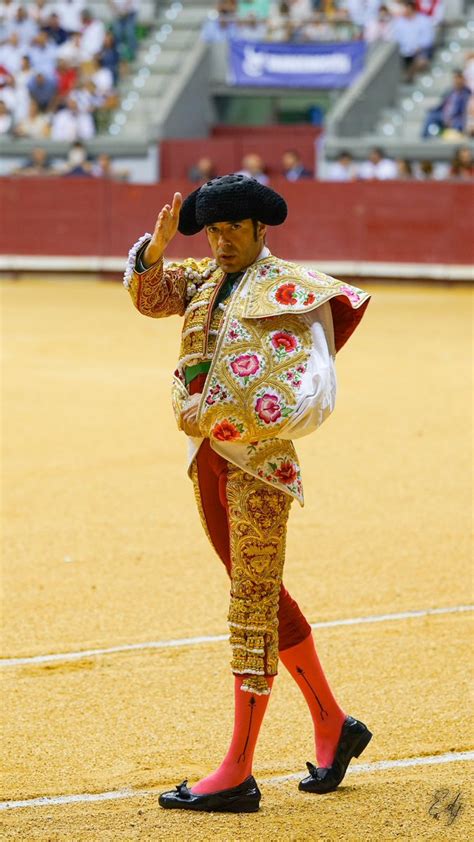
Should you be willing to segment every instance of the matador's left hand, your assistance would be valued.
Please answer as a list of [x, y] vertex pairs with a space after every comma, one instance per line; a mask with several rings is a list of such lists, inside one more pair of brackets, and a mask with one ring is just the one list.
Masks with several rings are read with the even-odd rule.
[[197, 438], [202, 436], [197, 419], [198, 408], [201, 396], [200, 394], [195, 394], [190, 397], [187, 402], [186, 407], [181, 414], [181, 426], [186, 435]]

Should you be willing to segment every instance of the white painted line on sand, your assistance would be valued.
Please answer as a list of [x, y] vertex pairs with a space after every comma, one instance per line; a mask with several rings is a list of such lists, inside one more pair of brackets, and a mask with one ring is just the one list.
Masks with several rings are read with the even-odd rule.
[[[91, 794], [87, 793], [57, 796], [46, 796], [30, 799], [0, 802], [0, 810], [40, 807], [49, 807], [67, 804], [99, 802], [118, 799], [156, 796], [162, 789], [156, 789], [136, 790], [128, 789]], [[354, 765], [349, 768], [347, 773], [366, 773], [410, 767], [445, 764], [474, 760], [474, 751], [464, 751], [462, 752], [449, 752], [444, 754], [393, 760], [386, 760]], [[302, 772], [280, 776], [274, 776], [267, 779], [259, 780], [260, 785], [274, 785], [302, 777]]]
[[[68, 661], [126, 652], [189, 646], [221, 642], [228, 640], [228, 634], [222, 635], [204, 636], [118, 645], [111, 647], [33, 656], [0, 659], [0, 667], [6, 667]], [[402, 612], [317, 622], [311, 624], [312, 629], [330, 628], [401, 620], [474, 611], [474, 605], [460, 605], [455, 606], [415, 610]]]

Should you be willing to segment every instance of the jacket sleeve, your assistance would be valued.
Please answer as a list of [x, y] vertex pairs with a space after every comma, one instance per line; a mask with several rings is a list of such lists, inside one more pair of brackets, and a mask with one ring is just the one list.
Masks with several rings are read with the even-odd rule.
[[308, 366], [303, 378], [302, 391], [297, 405], [290, 419], [278, 434], [278, 438], [290, 440], [302, 437], [315, 431], [331, 413], [334, 409], [336, 396], [336, 385], [334, 333], [330, 305], [326, 303], [306, 316], [311, 320], [310, 324], [312, 339], [312, 349]]
[[134, 305], [142, 314], [153, 318], [160, 318], [176, 314], [183, 315], [186, 307], [186, 300], [187, 282], [184, 268], [178, 264], [173, 264], [164, 268], [163, 259], [145, 270], [140, 260], [152, 235], [146, 234], [130, 250], [127, 266], [124, 276], [124, 286], [128, 289]]

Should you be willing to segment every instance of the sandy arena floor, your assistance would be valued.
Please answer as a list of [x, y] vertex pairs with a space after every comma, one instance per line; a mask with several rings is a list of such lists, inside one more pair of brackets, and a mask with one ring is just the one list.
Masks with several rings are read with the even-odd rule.
[[[355, 619], [349, 624], [324, 625], [314, 631], [319, 651], [342, 707], [371, 726], [375, 737], [337, 792], [323, 798], [298, 793], [296, 772], [303, 776], [306, 760], [314, 760], [312, 724], [300, 694], [282, 669], [274, 690], [256, 754], [254, 772], [263, 792], [261, 812], [248, 817], [163, 812], [157, 805], [157, 794], [188, 777], [191, 783], [217, 766], [227, 745], [232, 717], [228, 643], [221, 640], [169, 647], [123, 648], [135, 644], [226, 633], [228, 582], [200, 527], [185, 469], [185, 439], [176, 431], [169, 400], [169, 382], [178, 351], [179, 320], [149, 320], [136, 313], [120, 285], [96, 282], [25, 281], [2, 284], [5, 369], [2, 394], [4, 491], [3, 658], [12, 659], [122, 647], [119, 652], [0, 665], [3, 688], [3, 783], [0, 808], [3, 839], [59, 841], [114, 840], [319, 840], [468, 840], [474, 838], [472, 776], [467, 751], [472, 750], [469, 687], [472, 612], [460, 609], [473, 601], [470, 584], [471, 477], [470, 294], [465, 288], [373, 285], [374, 297], [360, 328], [338, 359], [339, 399], [335, 414], [313, 437], [297, 442], [304, 469], [306, 507], [292, 509], [285, 581], [312, 623]], [[447, 612], [410, 616], [410, 612], [446, 607]]]

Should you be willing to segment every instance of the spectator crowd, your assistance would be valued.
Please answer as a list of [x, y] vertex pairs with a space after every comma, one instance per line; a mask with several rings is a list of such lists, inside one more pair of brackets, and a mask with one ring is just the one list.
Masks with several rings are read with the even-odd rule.
[[431, 59], [435, 42], [437, 28], [443, 17], [443, 0], [339, 0], [249, 0], [218, 0], [215, 9], [203, 27], [202, 36], [205, 41], [221, 41], [231, 39], [277, 42], [307, 42], [355, 39], [362, 39], [370, 43], [378, 40], [397, 41], [407, 79], [412, 78], [416, 72], [425, 68]]
[[[342, 151], [337, 159], [330, 164], [322, 176], [324, 180], [344, 182], [384, 180], [431, 180], [454, 179], [471, 180], [474, 176], [474, 159], [468, 146], [461, 146], [455, 152], [450, 164], [434, 164], [428, 160], [414, 162], [404, 159], [395, 160], [389, 157], [382, 148], [376, 147], [371, 150], [367, 159], [361, 162], [355, 161], [350, 151]], [[288, 149], [283, 154], [278, 168], [272, 168], [266, 165], [261, 155], [254, 152], [244, 155], [238, 172], [255, 177], [261, 184], [268, 184], [272, 178], [285, 178], [289, 181], [298, 181], [316, 178], [315, 172], [305, 165], [297, 149]], [[191, 181], [201, 184], [220, 174], [216, 165], [209, 156], [200, 158], [189, 170], [188, 177]]]
[[23, 177], [32, 176], [48, 177], [53, 176], [103, 178], [117, 180], [127, 180], [129, 175], [128, 171], [117, 169], [114, 165], [109, 155], [101, 152], [95, 159], [90, 156], [86, 147], [81, 141], [77, 140], [72, 143], [68, 151], [67, 157], [65, 162], [54, 164], [45, 147], [36, 145], [32, 150], [31, 155], [18, 167], [14, 168], [10, 175]]
[[134, 58], [136, 49], [135, 26], [139, 0], [109, 0], [113, 18], [109, 28], [86, 7], [85, 0], [35, 0], [26, 4], [12, 0], [0, 0], [0, 135], [29, 138], [38, 141], [48, 138], [63, 142], [87, 141], [108, 124], [111, 110], [118, 105], [117, 85], [125, 64]]
[[[443, 0], [334, 0], [222, 0], [218, 0], [214, 11], [204, 25], [202, 32], [203, 39], [212, 42], [236, 39], [254, 41], [305, 43], [319, 41], [333, 41], [342, 38], [362, 39], [369, 44], [380, 40], [397, 42], [405, 81], [411, 83], [420, 72], [428, 70], [434, 54], [438, 27], [442, 24], [444, 11]], [[423, 137], [433, 137], [448, 132], [447, 139], [452, 139], [452, 131], [474, 138], [474, 53], [468, 56], [464, 67], [458, 69], [454, 76], [453, 88], [448, 91], [439, 105], [428, 114], [423, 130]]]

